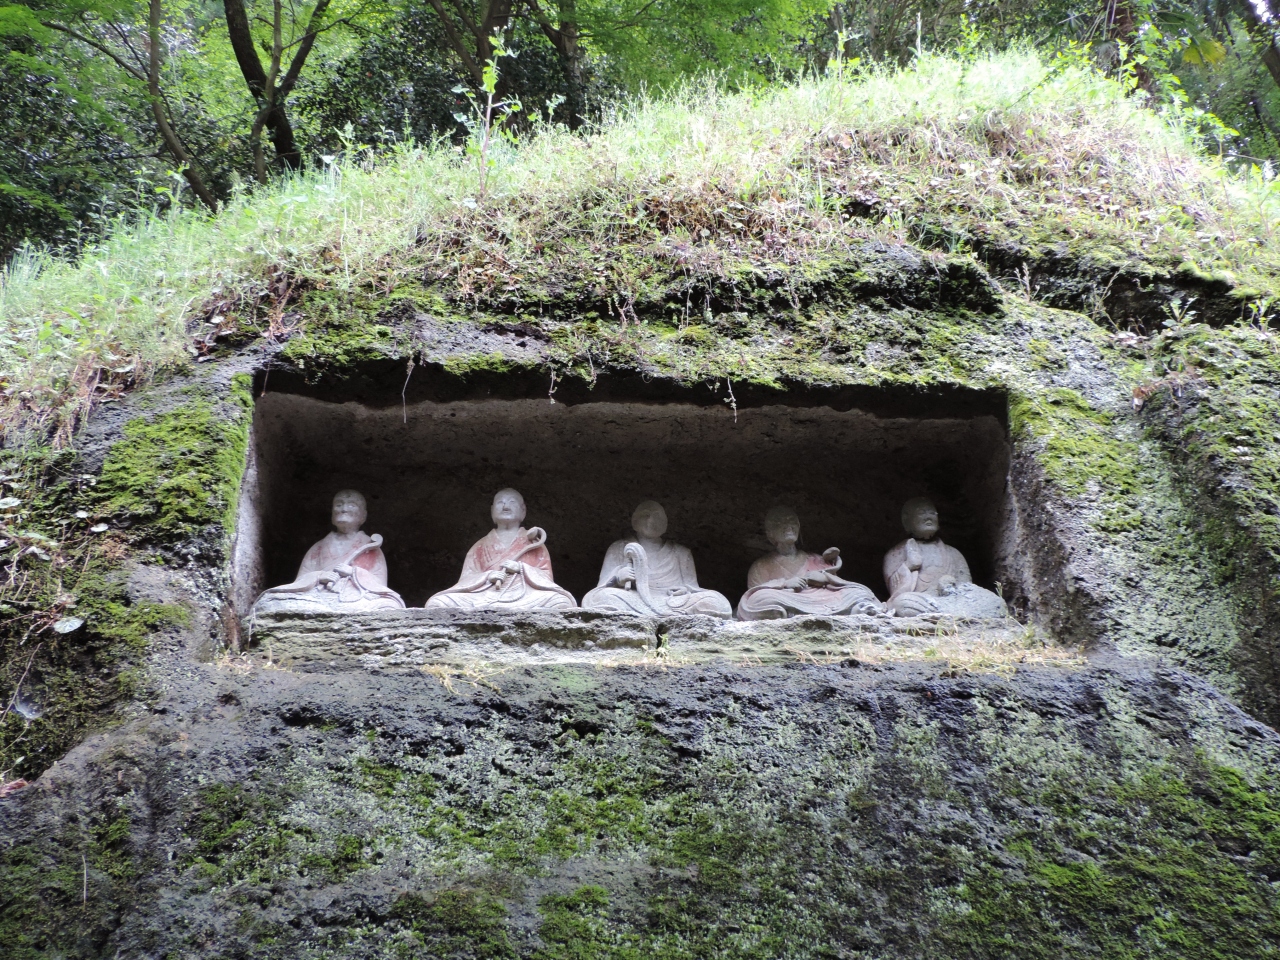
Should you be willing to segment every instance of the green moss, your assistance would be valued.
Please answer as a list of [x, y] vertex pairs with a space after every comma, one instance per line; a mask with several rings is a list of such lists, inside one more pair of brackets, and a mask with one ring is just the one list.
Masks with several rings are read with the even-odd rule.
[[642, 951], [633, 943], [619, 943], [618, 933], [607, 921], [608, 894], [604, 888], [592, 885], [580, 887], [571, 894], [546, 896], [539, 901], [539, 909], [543, 918], [538, 931], [543, 947], [533, 954], [534, 960], [641, 960], [654, 954]]
[[389, 797], [395, 794], [396, 788], [403, 776], [402, 771], [397, 768], [379, 764], [365, 757], [360, 757], [356, 762], [361, 788], [379, 797]]
[[[1078, 955], [1094, 955], [1123, 960], [1168, 956], [1229, 960], [1280, 955], [1280, 897], [1261, 877], [1280, 875], [1280, 806], [1274, 796], [1255, 789], [1238, 771], [1199, 760], [1187, 771], [1158, 766], [1113, 791], [1115, 807], [1076, 811], [1062, 823], [1066, 829], [1022, 847], [1030, 878], [1012, 883], [987, 867], [959, 892], [969, 908], [939, 935], [946, 947], [969, 956], [996, 958], [1011, 947], [1025, 958], [1058, 958], [1068, 943]], [[1093, 855], [1079, 853], [1079, 845], [1095, 848]], [[1091, 814], [1088, 830], [1082, 833], [1085, 812]]]
[[412, 934], [412, 942], [397, 944], [397, 954], [404, 958], [455, 957], [461, 960], [514, 960], [518, 956], [505, 929], [506, 906], [495, 897], [482, 891], [465, 889], [445, 889], [429, 899], [417, 893], [409, 893], [399, 896], [391, 908], [391, 916]]
[[197, 790], [187, 820], [187, 833], [193, 842], [186, 862], [196, 867], [199, 874], [226, 879], [258, 878], [269, 875], [276, 867], [276, 861], [288, 847], [289, 831], [280, 822], [280, 815], [287, 801], [287, 794], [278, 786], [269, 786], [259, 783], [217, 783]]
[[365, 852], [365, 839], [359, 836], [348, 834], [341, 834], [334, 839], [332, 849], [328, 851], [308, 853], [301, 858], [300, 865], [308, 875], [328, 883], [340, 882], [351, 874], [369, 865]]
[[448, 373], [457, 376], [463, 376], [475, 373], [504, 373], [510, 371], [513, 367], [513, 363], [501, 353], [497, 352], [489, 353], [461, 354], [451, 354], [445, 359], [444, 368]]
[[226, 405], [195, 400], [155, 416], [133, 419], [124, 426], [124, 437], [109, 450], [93, 498], [100, 511], [139, 524], [151, 537], [170, 542], [191, 536], [211, 525], [221, 525], [228, 539], [234, 530], [234, 512], [248, 444], [252, 405], [248, 377], [236, 377]]
[[1066, 494], [1081, 495], [1095, 485], [1101, 494], [1112, 497], [1128, 497], [1139, 491], [1141, 455], [1135, 446], [1115, 436], [1110, 415], [1093, 407], [1084, 396], [1073, 390], [1056, 387], [1041, 394], [1011, 393], [1009, 410], [1011, 431], [1017, 436], [1036, 441], [1043, 446], [1038, 458], [1048, 478]]
[[117, 911], [135, 895], [140, 868], [130, 850], [131, 821], [125, 812], [109, 810], [87, 812], [82, 821], [87, 829], [67, 823], [63, 832], [25, 844], [0, 843], [0, 938], [6, 957], [15, 960], [45, 960], [50, 957], [84, 956], [86, 943], [101, 942], [115, 925]]
[[41, 571], [50, 579], [46, 589], [22, 604], [24, 609], [34, 608], [36, 617], [46, 604], [59, 604], [63, 615], [84, 620], [82, 628], [63, 635], [46, 629], [37, 641], [23, 636], [20, 619], [13, 618], [7, 623], [15, 629], [0, 632], [0, 676], [15, 686], [25, 672], [23, 692], [41, 711], [32, 721], [11, 710], [0, 723], [0, 770], [32, 777], [82, 738], [86, 731], [106, 721], [119, 702], [140, 692], [132, 665], [156, 632], [190, 623], [190, 612], [179, 606], [130, 599], [122, 571], [103, 571], [106, 564], [91, 551], [79, 562], [87, 568], [74, 580], [74, 568], [62, 574], [53, 563]]
[[386, 312], [413, 306], [407, 290], [402, 295], [380, 298], [322, 290], [311, 290], [301, 298], [296, 310], [306, 317], [306, 324], [286, 341], [280, 356], [312, 376], [345, 370], [365, 361], [382, 359], [396, 352], [396, 327], [378, 320]]

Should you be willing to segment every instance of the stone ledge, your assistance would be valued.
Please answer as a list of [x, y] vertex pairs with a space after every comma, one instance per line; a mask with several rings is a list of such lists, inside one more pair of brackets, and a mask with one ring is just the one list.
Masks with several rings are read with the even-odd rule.
[[960, 622], [948, 617], [884, 618], [865, 616], [831, 617], [815, 616], [773, 621], [741, 622], [698, 616], [658, 618], [577, 610], [519, 615], [472, 613], [461, 615], [418, 608], [357, 614], [316, 613], [305, 615], [277, 613], [259, 616], [246, 625], [251, 649], [282, 666], [397, 668], [484, 663], [580, 663], [695, 662], [726, 658], [776, 662], [808, 657], [848, 657], [870, 644], [888, 651], [928, 650], [940, 637], [954, 643], [1013, 643], [1027, 636], [1027, 627], [1011, 619]]

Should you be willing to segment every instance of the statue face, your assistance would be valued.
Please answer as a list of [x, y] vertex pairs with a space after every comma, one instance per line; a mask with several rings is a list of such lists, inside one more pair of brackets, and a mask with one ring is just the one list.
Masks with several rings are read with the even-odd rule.
[[797, 543], [800, 533], [800, 524], [797, 515], [793, 512], [787, 511], [770, 516], [766, 525], [766, 535], [770, 541], [776, 548], [781, 549], [792, 547]]
[[332, 524], [339, 532], [350, 533], [360, 529], [367, 517], [366, 505], [363, 496], [354, 490], [343, 490], [336, 494], [333, 501], [331, 517]]
[[914, 539], [931, 540], [939, 531], [939, 521], [937, 509], [931, 502], [923, 501], [914, 506], [908, 517], [907, 529]]
[[525, 519], [526, 511], [523, 499], [519, 493], [512, 489], [505, 489], [498, 492], [494, 498], [491, 511], [491, 517], [496, 526], [503, 527], [517, 526]]
[[659, 504], [653, 501], [646, 501], [639, 505], [633, 513], [632, 522], [633, 530], [642, 538], [655, 540], [661, 538], [667, 530], [668, 522], [665, 512]]

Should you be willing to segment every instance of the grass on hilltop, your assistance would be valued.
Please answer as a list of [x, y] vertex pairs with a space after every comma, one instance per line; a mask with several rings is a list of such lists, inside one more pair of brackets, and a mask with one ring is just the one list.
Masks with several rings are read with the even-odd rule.
[[981, 244], [1068, 244], [1072, 255], [1170, 270], [1186, 266], [1264, 292], [1275, 290], [1280, 258], [1274, 235], [1280, 187], [1265, 171], [1234, 174], [1199, 147], [1187, 122], [1154, 114], [1112, 82], [1079, 65], [1048, 66], [1030, 53], [1009, 53], [968, 61], [926, 55], [908, 69], [877, 69], [740, 93], [723, 92], [710, 83], [623, 105], [584, 136], [544, 125], [518, 143], [500, 143], [483, 198], [475, 165], [451, 144], [402, 145], [376, 160], [354, 156], [234, 199], [217, 217], [178, 211], [124, 227], [73, 261], [30, 250], [17, 254], [0, 281], [0, 411], [10, 429], [35, 426], [65, 442], [91, 402], [189, 360], [194, 327], [213, 309], [247, 303], [267, 313], [291, 283], [320, 283], [336, 290], [385, 292], [426, 277], [465, 301], [501, 289], [509, 300], [561, 273], [598, 276], [623, 304], [634, 301], [645, 274], [610, 252], [627, 243], [668, 267], [709, 275], [736, 261], [791, 269], [816, 254], [833, 254], [868, 239], [919, 243], [963, 253]]

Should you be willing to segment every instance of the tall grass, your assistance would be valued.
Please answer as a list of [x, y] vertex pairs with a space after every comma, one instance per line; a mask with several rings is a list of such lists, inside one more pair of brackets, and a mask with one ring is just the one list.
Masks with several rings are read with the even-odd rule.
[[725, 93], [712, 83], [692, 84], [668, 96], [621, 104], [596, 128], [580, 136], [549, 126], [496, 151], [483, 202], [475, 165], [448, 143], [403, 146], [373, 162], [354, 156], [233, 200], [216, 218], [178, 211], [124, 227], [71, 262], [32, 249], [18, 253], [0, 279], [0, 386], [6, 423], [52, 428], [61, 440], [93, 400], [188, 359], [195, 327], [215, 304], [272, 296], [271, 278], [283, 276], [349, 290], [390, 289], [408, 275], [437, 277], [472, 296], [554, 270], [602, 272], [622, 288], [635, 281], [615, 273], [609, 251], [619, 243], [647, 244], [678, 259], [745, 257], [789, 263], [872, 236], [907, 241], [925, 232], [950, 238], [958, 249], [975, 242], [1085, 242], [1113, 257], [1232, 271], [1265, 291], [1274, 289], [1280, 261], [1274, 241], [1280, 186], [1259, 171], [1235, 176], [1203, 151], [1178, 119], [1158, 116], [1125, 96], [1118, 86], [1080, 67], [1051, 69], [1032, 54], [1016, 52], [967, 61], [927, 56], [910, 68], [817, 78], [746, 93]]

